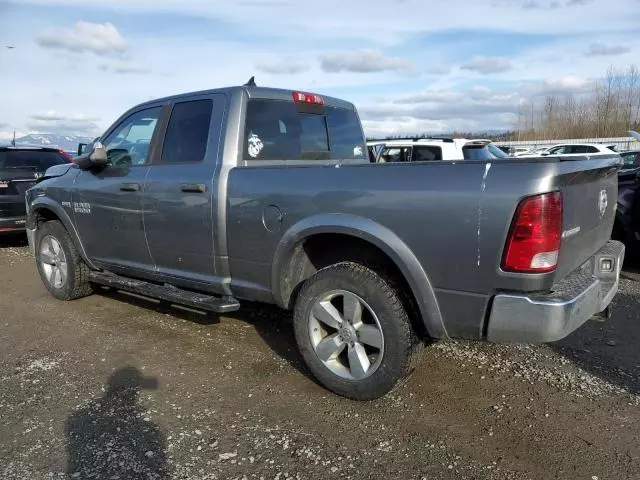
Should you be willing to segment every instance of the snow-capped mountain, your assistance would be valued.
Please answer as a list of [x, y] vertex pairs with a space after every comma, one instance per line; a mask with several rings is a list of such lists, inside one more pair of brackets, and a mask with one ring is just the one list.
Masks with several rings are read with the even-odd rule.
[[91, 138], [73, 135], [43, 134], [29, 134], [15, 139], [16, 146], [37, 146], [61, 148], [67, 151], [76, 151], [77, 149], [78, 143], [88, 143], [93, 139]]

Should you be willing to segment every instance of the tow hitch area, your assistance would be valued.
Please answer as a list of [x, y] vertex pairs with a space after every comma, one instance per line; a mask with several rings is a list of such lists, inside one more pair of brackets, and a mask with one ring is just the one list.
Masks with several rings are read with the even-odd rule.
[[604, 322], [611, 319], [612, 313], [612, 307], [609, 305], [602, 311], [596, 314], [592, 317], [592, 320], [600, 322]]

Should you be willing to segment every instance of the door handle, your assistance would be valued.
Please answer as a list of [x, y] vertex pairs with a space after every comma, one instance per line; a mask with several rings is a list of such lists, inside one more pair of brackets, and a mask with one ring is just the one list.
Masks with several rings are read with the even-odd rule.
[[120, 184], [120, 190], [122, 191], [135, 192], [140, 190], [140, 184], [136, 183], [124, 183]]
[[206, 185], [204, 184], [181, 184], [181, 191], [185, 192], [200, 193], [204, 193], [206, 190]]

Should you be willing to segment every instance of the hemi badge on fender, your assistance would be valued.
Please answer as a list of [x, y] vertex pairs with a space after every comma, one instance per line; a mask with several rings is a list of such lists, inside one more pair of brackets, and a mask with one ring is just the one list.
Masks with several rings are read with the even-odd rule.
[[581, 228], [582, 227], [578, 226], [577, 227], [567, 230], [562, 233], [562, 238], [567, 238], [576, 234], [580, 232]]

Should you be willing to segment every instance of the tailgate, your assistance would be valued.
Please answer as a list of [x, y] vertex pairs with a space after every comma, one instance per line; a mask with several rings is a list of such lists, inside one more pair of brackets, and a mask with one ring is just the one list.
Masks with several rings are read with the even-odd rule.
[[34, 185], [36, 184], [37, 178], [36, 172], [30, 168], [8, 168], [6, 169], [0, 169], [0, 197], [13, 196], [24, 196], [25, 192]]
[[610, 238], [616, 211], [618, 183], [617, 172], [621, 162], [618, 156], [593, 159], [579, 159], [560, 162], [556, 181], [563, 195], [563, 237], [558, 262], [556, 281], [581, 265], [606, 243]]

